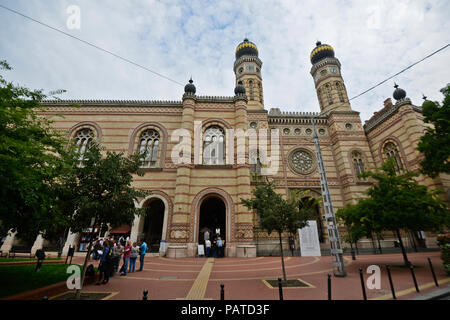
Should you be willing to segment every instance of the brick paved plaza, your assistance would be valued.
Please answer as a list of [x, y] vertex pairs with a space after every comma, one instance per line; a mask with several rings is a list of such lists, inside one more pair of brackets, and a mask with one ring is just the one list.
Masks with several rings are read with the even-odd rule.
[[[143, 272], [130, 273], [126, 276], [114, 276], [107, 285], [86, 285], [83, 292], [108, 292], [112, 294], [106, 298], [113, 300], [142, 299], [142, 294], [145, 289], [149, 290], [149, 300], [178, 300], [182, 299], [195, 300], [220, 300], [220, 284], [225, 284], [225, 300], [279, 300], [278, 287], [272, 288], [264, 280], [276, 279], [282, 275], [280, 257], [234, 258], [194, 258], [172, 259], [161, 257], [146, 257]], [[352, 261], [351, 257], [345, 256], [348, 276], [344, 278], [332, 277], [332, 300], [362, 300], [362, 292], [359, 273], [359, 268], [366, 270], [369, 265], [379, 265], [381, 269], [381, 289], [366, 290], [368, 299], [391, 299], [392, 297], [385, 265], [390, 264], [397, 299], [410, 299], [418, 296], [409, 269], [402, 267], [403, 260], [401, 254], [385, 254], [381, 255], [358, 255], [356, 261]], [[327, 300], [327, 274], [331, 272], [331, 257], [285, 257], [287, 275], [288, 279], [300, 279], [311, 286], [301, 288], [284, 288], [283, 292], [285, 300]], [[439, 252], [427, 252], [425, 253], [409, 253], [408, 258], [414, 264], [420, 295], [450, 286], [450, 279], [443, 270]], [[436, 287], [428, 264], [427, 257], [431, 258], [440, 286]], [[82, 263], [82, 257], [75, 257], [73, 262]], [[371, 275], [364, 273], [365, 280]]]

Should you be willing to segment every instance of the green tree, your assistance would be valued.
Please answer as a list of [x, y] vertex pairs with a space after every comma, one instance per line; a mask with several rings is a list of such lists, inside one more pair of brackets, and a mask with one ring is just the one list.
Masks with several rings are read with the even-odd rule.
[[[145, 214], [145, 210], [136, 208], [134, 203], [151, 192], [140, 190], [136, 190], [131, 186], [133, 179], [132, 175], [139, 171], [141, 155], [136, 154], [125, 157], [123, 153], [106, 152], [106, 156], [102, 156], [103, 149], [96, 143], [92, 142], [89, 146], [82, 161], [77, 160], [76, 169], [62, 179], [60, 205], [67, 210], [68, 218], [67, 224], [73, 232], [82, 232], [84, 229], [99, 225], [108, 225], [113, 228], [125, 224], [131, 225], [136, 215]], [[87, 263], [92, 250], [93, 234], [92, 232], [90, 238], [82, 272], [81, 285], [83, 287]], [[81, 288], [76, 294], [79, 299]]]
[[425, 158], [420, 163], [422, 173], [434, 177], [441, 173], [450, 173], [450, 90], [450, 86], [448, 86], [441, 90], [445, 96], [441, 106], [438, 102], [426, 101], [424, 102], [422, 108], [425, 123], [429, 123], [433, 124], [433, 128], [427, 128], [426, 132], [421, 138], [418, 144], [418, 150], [424, 154]]
[[[281, 195], [276, 193], [273, 184], [268, 182], [262, 182], [257, 186], [253, 192], [254, 199], [241, 199], [242, 202], [248, 209], [253, 210], [258, 214], [261, 228], [265, 229], [269, 235], [274, 231], [278, 232], [279, 239], [281, 260], [282, 264], [282, 269], [284, 281], [287, 281], [282, 244], [282, 233], [287, 232], [295, 234], [298, 229], [307, 226], [307, 220], [312, 217], [312, 206], [301, 205], [303, 197], [308, 191], [293, 193], [288, 200], [284, 199]], [[302, 206], [303, 210], [300, 209]]]
[[374, 172], [368, 171], [360, 176], [369, 177], [374, 180], [374, 184], [367, 192], [369, 198], [359, 200], [357, 204], [338, 210], [337, 217], [343, 221], [345, 225], [350, 227], [350, 233], [356, 238], [370, 235], [374, 232], [379, 234], [384, 230], [393, 231], [397, 235], [402, 252], [405, 265], [409, 265], [406, 253], [400, 234], [400, 230], [414, 230], [435, 231], [449, 225], [450, 220], [449, 209], [439, 196], [439, 191], [429, 191], [426, 186], [421, 185], [414, 179], [418, 174], [411, 172], [406, 172], [401, 175], [396, 175], [394, 161], [391, 159], [384, 163], [381, 169]]
[[[28, 244], [32, 244], [39, 233], [50, 233], [58, 228], [58, 223], [61, 219], [61, 213], [58, 209], [54, 192], [58, 184], [58, 179], [63, 171], [71, 165], [64, 163], [62, 156], [68, 151], [64, 148], [67, 144], [66, 139], [58, 132], [51, 127], [52, 122], [40, 116], [38, 113], [45, 110], [39, 103], [46, 97], [42, 90], [30, 90], [7, 81], [0, 74], [0, 220], [3, 228], [8, 230], [17, 231], [21, 239], [25, 240]], [[0, 61], [0, 71], [7, 71], [11, 69], [6, 61]]]

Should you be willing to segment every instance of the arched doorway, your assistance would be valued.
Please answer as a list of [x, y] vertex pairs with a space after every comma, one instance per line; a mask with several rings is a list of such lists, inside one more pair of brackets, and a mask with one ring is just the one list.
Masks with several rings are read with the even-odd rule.
[[226, 241], [226, 208], [225, 204], [222, 199], [216, 196], [209, 196], [204, 199], [201, 204], [200, 208], [199, 229], [199, 233], [198, 240], [199, 244], [204, 244], [204, 235], [207, 230], [210, 235], [210, 239], [212, 240], [216, 237], [220, 236], [224, 240]]
[[160, 244], [162, 237], [164, 220], [165, 206], [162, 200], [157, 198], [153, 198], [147, 202], [145, 206], [146, 214], [144, 222], [143, 233], [142, 237], [146, 242], [149, 248], [149, 252], [159, 252]]
[[311, 218], [312, 220], [316, 220], [317, 224], [319, 242], [324, 244], [325, 240], [323, 228], [322, 217], [320, 211], [319, 204], [315, 203], [315, 199], [311, 197], [305, 197], [301, 199], [300, 206], [299, 210], [307, 209], [305, 210], [310, 210]]

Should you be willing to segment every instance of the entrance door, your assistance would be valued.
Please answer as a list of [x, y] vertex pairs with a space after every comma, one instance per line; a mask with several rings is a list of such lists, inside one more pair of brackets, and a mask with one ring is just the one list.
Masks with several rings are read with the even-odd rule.
[[144, 226], [144, 238], [149, 248], [149, 252], [159, 252], [160, 243], [162, 236], [165, 206], [162, 200], [158, 199], [153, 199], [146, 205], [146, 214]]
[[202, 203], [200, 208], [199, 231], [198, 244], [204, 244], [204, 235], [207, 230], [210, 235], [210, 239], [212, 243], [214, 238], [220, 236], [222, 240], [226, 240], [226, 210], [224, 202], [220, 198], [216, 197], [207, 197]]

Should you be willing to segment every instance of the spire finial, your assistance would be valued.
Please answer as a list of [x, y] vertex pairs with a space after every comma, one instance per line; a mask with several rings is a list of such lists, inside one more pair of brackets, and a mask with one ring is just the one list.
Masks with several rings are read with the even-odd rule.
[[394, 88], [398, 88], [399, 87], [396, 83], [395, 81], [394, 83]]
[[193, 83], [192, 76], [191, 74], [189, 82], [190, 83], [192, 84]]
[[422, 93], [423, 97], [422, 98], [425, 102], [427, 98], [423, 93]]

